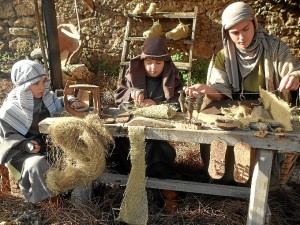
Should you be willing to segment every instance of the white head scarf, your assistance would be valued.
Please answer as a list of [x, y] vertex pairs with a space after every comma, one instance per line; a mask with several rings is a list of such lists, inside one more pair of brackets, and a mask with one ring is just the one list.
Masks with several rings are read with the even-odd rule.
[[[233, 91], [236, 92], [241, 89], [240, 84], [240, 80], [248, 75], [256, 66], [259, 62], [260, 58], [263, 53], [264, 49], [269, 49], [266, 41], [267, 35], [266, 31], [259, 25], [256, 17], [251, 7], [247, 4], [243, 2], [236, 2], [229, 5], [224, 11], [222, 15], [222, 38], [224, 50], [226, 71], [229, 81], [233, 88]], [[228, 31], [231, 27], [246, 20], [252, 20], [254, 23], [255, 34], [251, 43], [246, 49], [240, 49], [236, 47], [236, 46], [229, 36]]]
[[[14, 64], [12, 68], [11, 75], [11, 80], [14, 85], [13, 90], [9, 93], [2, 106], [0, 110], [0, 118], [8, 123], [19, 132], [24, 135], [27, 133], [32, 123], [34, 106], [34, 99], [32, 93], [29, 88], [30, 85], [38, 82], [41, 78], [46, 76], [43, 66], [36, 62], [29, 60], [21, 60]], [[48, 79], [45, 84], [45, 92], [42, 99], [50, 114], [51, 115], [56, 111], [62, 108], [61, 101], [54, 96], [49, 90], [50, 83]]]

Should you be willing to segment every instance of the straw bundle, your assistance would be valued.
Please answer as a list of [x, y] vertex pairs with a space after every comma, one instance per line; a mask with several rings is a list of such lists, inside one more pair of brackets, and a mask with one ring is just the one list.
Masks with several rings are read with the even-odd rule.
[[155, 21], [150, 29], [145, 31], [144, 33], [143, 31], [143, 37], [146, 37], [147, 38], [161, 36], [162, 34], [162, 25], [158, 22], [160, 21]]
[[264, 106], [270, 113], [273, 118], [273, 119], [282, 124], [285, 130], [289, 131], [293, 130], [291, 122], [291, 111], [292, 111], [288, 103], [280, 99], [279, 99], [272, 93], [260, 88], [260, 96], [262, 100]]
[[157, 8], [157, 4], [155, 3], [151, 3], [147, 11], [146, 12], [147, 15], [150, 16], [154, 15], [156, 12]]
[[166, 119], [170, 119], [171, 118], [176, 114], [176, 110], [174, 107], [174, 106], [166, 104], [163, 104], [159, 105], [154, 105], [147, 107], [143, 108], [139, 108], [132, 112], [132, 114], [136, 116], [140, 116], [152, 118]]
[[146, 177], [145, 148], [145, 144], [144, 127], [140, 126], [130, 126], [128, 129], [131, 146], [130, 153], [130, 158], [132, 166], [131, 171], [129, 176], [123, 200], [121, 206], [119, 217], [117, 219], [133, 225], [140, 225], [147, 224], [148, 218], [148, 202], [146, 188]]
[[136, 15], [140, 14], [144, 11], [144, 7], [145, 7], [144, 3], [138, 3], [135, 8], [132, 12], [132, 14]]
[[171, 39], [176, 41], [177, 40], [183, 39], [187, 37], [188, 37], [189, 29], [188, 25], [186, 25], [180, 22], [174, 29], [166, 33], [166, 38]]
[[62, 155], [58, 155], [54, 164], [46, 174], [46, 182], [49, 189], [55, 193], [60, 193], [91, 182], [99, 177], [103, 172], [105, 168], [105, 157], [108, 145], [113, 142], [112, 136], [106, 129], [97, 115], [91, 114], [83, 119], [72, 117], [61, 118], [61, 120], [55, 124], [51, 125], [49, 128], [49, 135], [54, 147], [61, 149], [64, 153]]

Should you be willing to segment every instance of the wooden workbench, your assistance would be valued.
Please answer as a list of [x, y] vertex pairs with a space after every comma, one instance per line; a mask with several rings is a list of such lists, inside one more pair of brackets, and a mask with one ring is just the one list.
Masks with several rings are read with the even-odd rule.
[[[163, 128], [145, 127], [145, 138], [150, 139], [154, 139], [185, 142], [210, 144], [214, 139], [219, 138], [227, 142], [228, 146], [233, 146], [238, 142], [246, 142], [253, 148], [257, 148], [256, 157], [256, 162], [252, 177], [251, 188], [224, 185], [220, 185], [186, 181], [170, 180], [164, 180], [152, 178], [148, 178], [146, 186], [150, 188], [169, 189], [186, 192], [200, 193], [214, 195], [228, 196], [242, 198], [249, 198], [249, 207], [247, 219], [247, 224], [256, 225], [265, 224], [267, 220], [266, 215], [268, 211], [268, 206], [267, 202], [268, 198], [269, 186], [273, 155], [275, 151], [286, 152], [295, 152], [300, 153], [300, 127], [299, 122], [293, 124], [294, 126], [294, 131], [279, 135], [274, 133], [270, 133], [263, 138], [258, 137], [254, 135], [255, 131], [250, 131], [234, 130], [226, 131], [218, 129], [213, 129], [205, 128], [197, 130], [170, 128]], [[123, 175], [105, 173], [104, 175], [99, 178], [99, 181], [107, 183], [123, 184], [126, 185], [127, 181], [127, 176]], [[126, 124], [106, 124], [106, 126], [111, 132], [113, 136], [127, 136], [128, 130]], [[59, 118], [48, 118], [40, 123], [40, 133], [48, 133], [48, 126], [59, 120]]]

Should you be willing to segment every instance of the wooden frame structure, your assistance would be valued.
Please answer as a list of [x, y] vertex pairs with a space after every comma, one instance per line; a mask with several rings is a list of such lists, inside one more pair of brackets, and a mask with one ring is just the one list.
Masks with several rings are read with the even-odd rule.
[[[231, 130], [229, 131], [209, 129], [194, 130], [170, 128], [163, 128], [145, 127], [145, 139], [151, 139], [173, 141], [181, 141], [186, 142], [210, 144], [214, 139], [222, 137], [222, 140], [226, 141], [229, 146], [233, 146], [239, 142], [246, 142], [253, 148], [257, 149], [256, 160], [250, 188], [224, 185], [212, 184], [174, 180], [163, 180], [152, 178], [147, 178], [147, 188], [169, 189], [179, 191], [216, 195], [227, 196], [242, 198], [249, 198], [249, 206], [247, 220], [247, 225], [260, 225], [269, 223], [270, 210], [267, 204], [273, 157], [275, 151], [286, 153], [291, 152], [300, 153], [299, 145], [300, 143], [300, 124], [296, 123], [292, 132], [285, 134], [285, 138], [281, 138], [273, 132], [264, 138], [257, 137], [254, 131]], [[106, 173], [97, 180], [104, 183], [120, 184], [125, 185], [128, 176]], [[105, 124], [113, 136], [128, 136], [128, 131], [126, 124]], [[48, 127], [59, 120], [59, 118], [48, 118], [40, 123], [40, 133], [48, 133]], [[84, 188], [86, 194], [86, 188]]]
[[191, 76], [192, 65], [193, 55], [193, 46], [195, 38], [195, 34], [197, 19], [198, 9], [199, 8], [195, 7], [193, 12], [158, 12], [151, 16], [144, 13], [138, 15], [132, 14], [127, 14], [127, 20], [124, 38], [123, 48], [121, 58], [120, 67], [121, 67], [119, 75], [119, 81], [122, 79], [129, 65], [130, 60], [127, 56], [129, 51], [129, 42], [141, 42], [145, 40], [145, 37], [136, 37], [131, 35], [132, 29], [132, 24], [134, 19], [145, 20], [157, 20], [161, 19], [172, 20], [176, 19], [177, 20], [184, 19], [190, 21], [191, 25], [191, 29], [190, 36], [187, 38], [175, 41], [166, 38], [166, 42], [173, 43], [184, 44], [188, 46], [189, 52], [188, 61], [184, 62], [173, 62], [179, 69], [188, 70], [188, 85], [190, 84]]

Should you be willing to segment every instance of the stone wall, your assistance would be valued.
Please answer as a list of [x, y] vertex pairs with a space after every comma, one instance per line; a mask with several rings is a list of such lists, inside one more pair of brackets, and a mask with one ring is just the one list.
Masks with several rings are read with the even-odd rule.
[[[95, 10], [92, 14], [83, 0], [56, 0], [57, 23], [71, 23], [76, 26], [80, 33], [82, 38], [83, 51], [78, 63], [83, 63], [92, 69], [96, 64], [104, 61], [113, 66], [117, 66], [120, 61], [126, 21], [125, 13], [134, 9], [138, 2], [144, 2], [147, 6], [152, 2], [157, 2], [160, 11], [177, 12], [194, 11], [194, 7], [198, 6], [198, 14], [193, 55], [193, 59], [210, 59], [213, 53], [213, 47], [215, 47], [215, 52], [221, 48], [220, 19], [223, 9], [233, 0], [205, 0], [201, 1], [197, 0], [167, 0], [163, 1], [155, 0], [94, 0]], [[0, 74], [10, 69], [11, 63], [25, 55], [29, 55], [33, 49], [39, 47], [39, 42], [34, 8], [34, 0], [16, 0], [12, 1], [4, 0], [0, 0], [0, 62], [2, 66], [0, 68]], [[277, 0], [247, 0], [253, 6], [258, 14], [259, 21], [270, 32], [280, 37], [290, 46], [295, 57], [300, 59], [300, 7], [296, 0], [285, 1]], [[141, 23], [143, 30], [147, 26]]]

